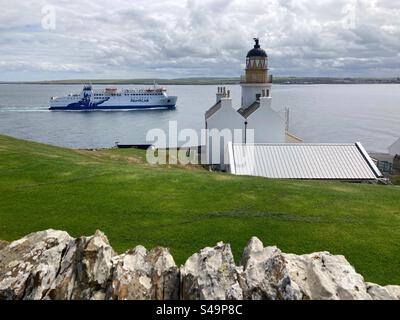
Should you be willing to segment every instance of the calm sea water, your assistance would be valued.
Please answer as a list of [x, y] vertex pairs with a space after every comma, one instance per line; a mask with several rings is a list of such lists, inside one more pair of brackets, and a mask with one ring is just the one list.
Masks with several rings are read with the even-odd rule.
[[[0, 133], [16, 137], [55, 145], [78, 148], [95, 148], [112, 146], [117, 142], [128, 144], [135, 143], [144, 143], [147, 131], [153, 128], [167, 129], [169, 121], [177, 120], [179, 129], [190, 128], [200, 131], [204, 126], [204, 113], [215, 101], [216, 86], [168, 86], [168, 93], [179, 97], [177, 109], [173, 111], [150, 110], [144, 111], [102, 112], [47, 112], [47, 104], [50, 96], [57, 96], [80, 91], [83, 86], [77, 85], [4, 85], [0, 86]], [[300, 137], [306, 142], [350, 142], [361, 141], [369, 151], [386, 152], [388, 146], [400, 136], [400, 85], [274, 85], [273, 90], [273, 107], [278, 110], [286, 107], [290, 108], [290, 131]], [[235, 106], [240, 102], [240, 86], [226, 86], [231, 89]]]

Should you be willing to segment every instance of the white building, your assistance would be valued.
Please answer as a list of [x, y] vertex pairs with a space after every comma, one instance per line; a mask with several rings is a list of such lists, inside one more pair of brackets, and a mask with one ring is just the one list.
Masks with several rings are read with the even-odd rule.
[[225, 88], [219, 87], [216, 96], [216, 104], [208, 110], [205, 115], [205, 125], [208, 133], [206, 143], [206, 155], [208, 164], [220, 166], [224, 169], [224, 165], [228, 163], [228, 159], [225, 158], [226, 149], [228, 142], [239, 143], [281, 143], [290, 142], [292, 143], [301, 142], [301, 140], [287, 132], [288, 125], [287, 120], [287, 111], [277, 111], [272, 108], [272, 75], [269, 75], [268, 68], [268, 57], [265, 51], [260, 47], [258, 39], [254, 39], [255, 43], [254, 48], [249, 51], [246, 58], [246, 66], [245, 75], [241, 77], [241, 84], [242, 96], [239, 108], [234, 108], [230, 92]]

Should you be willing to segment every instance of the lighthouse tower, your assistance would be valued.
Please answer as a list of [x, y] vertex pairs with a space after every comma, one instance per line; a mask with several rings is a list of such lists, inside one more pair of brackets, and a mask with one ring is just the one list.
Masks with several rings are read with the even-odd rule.
[[242, 108], [246, 108], [253, 104], [255, 101], [259, 101], [262, 96], [270, 97], [271, 95], [272, 76], [268, 74], [268, 57], [266, 53], [260, 46], [258, 38], [254, 38], [255, 43], [254, 48], [249, 51], [246, 58], [246, 66], [245, 75], [241, 77], [242, 97]]

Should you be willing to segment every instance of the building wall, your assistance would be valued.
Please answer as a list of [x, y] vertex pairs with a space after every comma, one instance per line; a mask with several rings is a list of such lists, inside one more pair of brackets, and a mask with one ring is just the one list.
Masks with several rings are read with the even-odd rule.
[[254, 143], [285, 143], [286, 137], [286, 130], [285, 119], [277, 111], [273, 110], [271, 106], [272, 102], [272, 97], [260, 97], [260, 106], [254, 113], [249, 116], [247, 120], [248, 124], [247, 126], [248, 130], [254, 129]]
[[398, 175], [400, 175], [400, 155], [396, 155], [393, 161], [393, 174]]
[[[207, 146], [207, 155], [206, 155], [208, 164], [215, 164], [217, 165], [225, 163], [225, 148], [228, 142], [232, 142], [239, 143], [244, 142], [245, 119], [232, 107], [232, 98], [221, 98], [221, 108], [206, 121], [207, 130], [208, 134], [206, 142]], [[235, 129], [242, 129], [241, 135], [235, 134]]]
[[377, 166], [379, 170], [383, 173], [389, 173], [389, 174], [393, 173], [393, 164], [391, 162], [385, 161], [378, 161]]
[[262, 90], [268, 90], [269, 96], [271, 96], [271, 84], [267, 83], [262, 83], [264, 84], [241, 84], [242, 90], [242, 107], [246, 108], [247, 107], [254, 103], [257, 99], [257, 95], [261, 96], [262, 92]]

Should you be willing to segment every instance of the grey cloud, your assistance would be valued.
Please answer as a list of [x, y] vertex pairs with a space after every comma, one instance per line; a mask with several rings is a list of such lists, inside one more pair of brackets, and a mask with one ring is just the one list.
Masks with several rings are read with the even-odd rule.
[[[239, 75], [243, 70], [245, 53], [252, 47], [252, 38], [258, 35], [270, 58], [270, 67], [276, 75], [389, 76], [398, 76], [400, 72], [399, 60], [400, 8], [396, 1], [382, 0], [373, 1], [359, 0], [325, 0], [321, 1], [305, 0], [193, 0], [183, 1], [177, 0], [131, 1], [127, 0], [45, 1], [26, 0], [12, 3], [0, 0], [3, 9], [0, 13], [0, 80], [22, 80], [26, 78], [39, 79], [43, 77], [62, 78], [75, 77], [147, 77], [228, 76]], [[57, 29], [53, 31], [41, 30], [40, 25], [42, 5], [50, 3], [57, 7]], [[349, 11], [353, 10], [352, 24], [346, 26], [345, 19]]]

